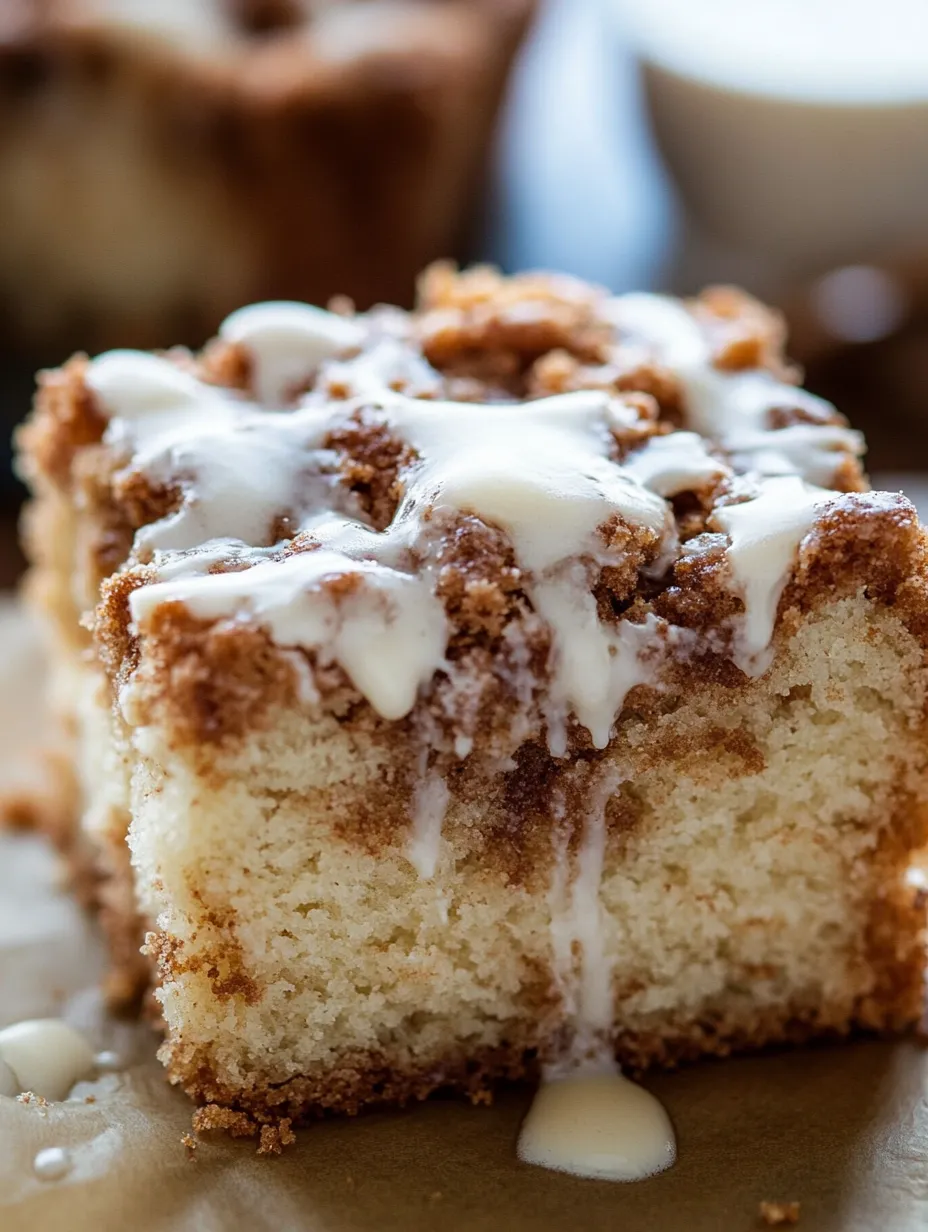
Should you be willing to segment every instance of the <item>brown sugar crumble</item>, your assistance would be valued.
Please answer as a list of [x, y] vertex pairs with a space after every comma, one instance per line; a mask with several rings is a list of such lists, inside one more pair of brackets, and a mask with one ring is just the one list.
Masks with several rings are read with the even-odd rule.
[[[266, 1117], [259, 1121], [243, 1113], [213, 1104], [209, 1104], [197, 1109], [193, 1117], [193, 1132], [198, 1135], [218, 1131], [228, 1132], [234, 1138], [258, 1138], [257, 1155], [280, 1155], [285, 1147], [295, 1144], [296, 1136], [292, 1128], [292, 1118], [277, 1115], [271, 1122]], [[189, 1149], [189, 1142], [197, 1143], [190, 1135], [184, 1135], [183, 1142]]]

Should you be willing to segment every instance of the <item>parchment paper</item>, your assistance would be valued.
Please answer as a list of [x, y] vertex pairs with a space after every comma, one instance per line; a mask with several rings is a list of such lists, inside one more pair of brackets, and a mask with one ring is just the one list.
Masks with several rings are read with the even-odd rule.
[[[0, 834], [0, 1022], [60, 1012], [87, 1031], [96, 1047], [114, 1047], [133, 1060], [126, 1070], [75, 1089], [76, 1101], [40, 1108], [0, 1097], [0, 1229], [51, 1232], [276, 1232], [422, 1232], [556, 1230], [732, 1232], [757, 1228], [760, 1200], [799, 1200], [802, 1232], [907, 1232], [928, 1227], [928, 1055], [915, 1041], [860, 1041], [834, 1046], [695, 1065], [646, 1083], [667, 1105], [677, 1130], [679, 1158], [675, 1168], [656, 1178], [629, 1186], [583, 1181], [520, 1165], [514, 1151], [518, 1126], [532, 1093], [524, 1088], [502, 1092], [491, 1109], [438, 1099], [404, 1112], [327, 1121], [300, 1132], [297, 1144], [278, 1159], [258, 1158], [252, 1142], [206, 1138], [190, 1161], [180, 1139], [189, 1128], [190, 1108], [184, 1097], [166, 1085], [146, 1029], [107, 1022], [94, 990], [102, 959], [93, 927], [63, 893], [55, 858], [34, 838]], [[42, 715], [36, 700], [40, 667], [26, 623], [8, 604], [0, 609], [0, 785], [25, 774], [23, 757]], [[75, 1167], [62, 1181], [40, 1181], [31, 1170], [35, 1152], [45, 1146], [71, 1147]]]

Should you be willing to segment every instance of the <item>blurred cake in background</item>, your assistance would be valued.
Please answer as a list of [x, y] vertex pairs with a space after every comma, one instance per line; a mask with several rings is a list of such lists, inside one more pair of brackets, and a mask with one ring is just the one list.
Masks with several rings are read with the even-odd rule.
[[0, 339], [21, 348], [153, 346], [208, 337], [227, 310], [244, 301], [270, 297], [323, 302], [337, 290], [364, 306], [378, 300], [409, 301], [416, 271], [431, 258], [459, 250], [472, 218], [506, 76], [537, 0], [2, 0], [0, 18]]

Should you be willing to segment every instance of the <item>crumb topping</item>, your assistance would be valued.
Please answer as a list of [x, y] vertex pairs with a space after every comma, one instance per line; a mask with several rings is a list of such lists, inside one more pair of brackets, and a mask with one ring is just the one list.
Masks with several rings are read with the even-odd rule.
[[[460, 274], [445, 264], [429, 269], [421, 280], [419, 309], [329, 312], [297, 304], [255, 305], [232, 315], [202, 356], [111, 352], [71, 370], [71, 399], [62, 400], [51, 377], [44, 418], [59, 424], [45, 467], [61, 477], [86, 437], [98, 441], [112, 463], [106, 499], [121, 512], [133, 546], [112, 584], [104, 588], [96, 634], [112, 671], [125, 682], [139, 663], [139, 649], [182, 645], [191, 680], [197, 644], [204, 662], [227, 653], [245, 626], [288, 654], [290, 687], [313, 705], [347, 688], [390, 722], [418, 712], [420, 702], [459, 750], [505, 722], [513, 741], [541, 735], [556, 756], [579, 744], [604, 748], [629, 692], [659, 685], [664, 664], [722, 653], [743, 675], [764, 672], [783, 596], [800, 558], [800, 544], [827, 553], [817, 527], [837, 523], [849, 496], [865, 486], [858, 459], [863, 443], [829, 404], [794, 386], [778, 319], [748, 297], [724, 288], [687, 303], [652, 295], [612, 295], [575, 280], [545, 275], [503, 276], [483, 266]], [[866, 509], [877, 522], [891, 515], [868, 493], [853, 497], [855, 523]], [[219, 699], [211, 703], [210, 733], [222, 733]], [[803, 546], [804, 577], [815, 574]]]

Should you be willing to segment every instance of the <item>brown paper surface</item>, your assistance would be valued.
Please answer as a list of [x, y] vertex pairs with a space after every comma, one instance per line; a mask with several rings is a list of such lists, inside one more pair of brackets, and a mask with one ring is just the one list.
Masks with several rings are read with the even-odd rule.
[[[133, 1060], [124, 1071], [76, 1088], [76, 1100], [43, 1109], [0, 1097], [0, 1229], [51, 1232], [399, 1232], [615, 1230], [619, 1232], [732, 1232], [758, 1228], [760, 1200], [800, 1201], [802, 1232], [905, 1232], [928, 1228], [928, 1054], [914, 1041], [872, 1041], [699, 1064], [646, 1081], [671, 1113], [678, 1139], [678, 1161], [669, 1173], [629, 1185], [579, 1180], [519, 1164], [514, 1154], [518, 1127], [532, 1093], [526, 1089], [504, 1090], [490, 1109], [439, 1098], [407, 1111], [334, 1119], [303, 1130], [281, 1158], [256, 1157], [254, 1143], [215, 1136], [203, 1140], [191, 1162], [181, 1143], [192, 1113], [186, 1098], [168, 1086], [154, 1057], [155, 1042], [145, 1028], [112, 1023], [101, 1013], [94, 985], [104, 960], [92, 925], [66, 895], [55, 858], [33, 837], [0, 834], [0, 1025], [34, 1016], [62, 1014], [86, 1031], [95, 1047], [114, 1047]], [[35, 772], [25, 753], [41, 728], [40, 663], [27, 622], [9, 603], [0, 606], [0, 789]], [[75, 1165], [62, 1181], [41, 1181], [31, 1169], [35, 1151], [48, 1146], [70, 1147]]]

